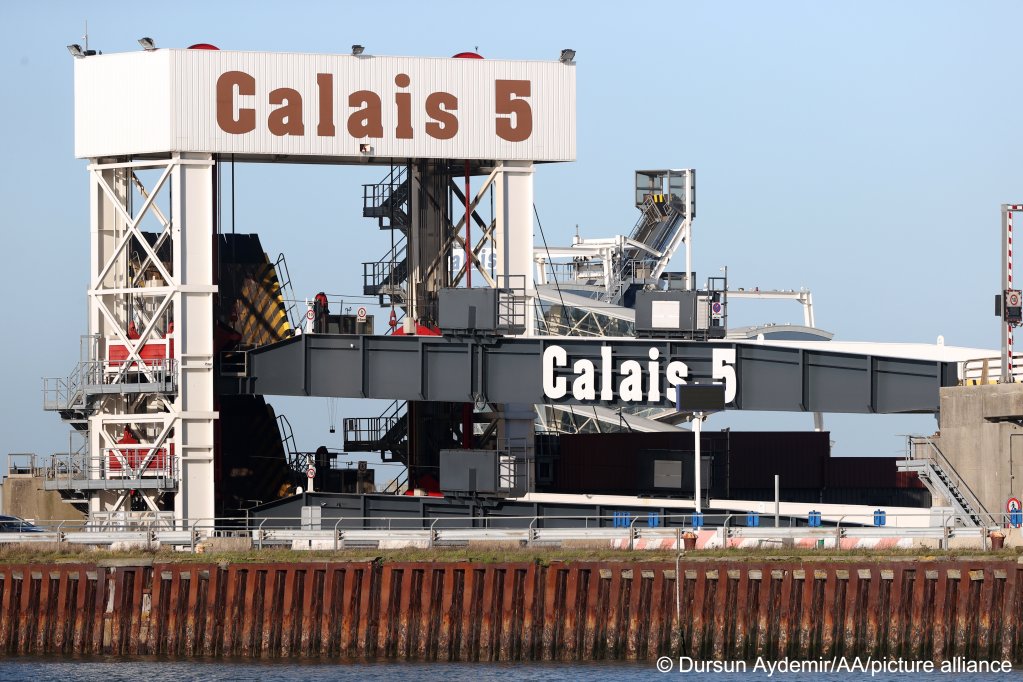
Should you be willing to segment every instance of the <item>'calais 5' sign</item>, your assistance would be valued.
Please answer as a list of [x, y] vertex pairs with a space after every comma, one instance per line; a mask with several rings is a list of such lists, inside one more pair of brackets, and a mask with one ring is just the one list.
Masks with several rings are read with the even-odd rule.
[[[570, 366], [567, 351], [559, 345], [551, 345], [544, 350], [542, 367], [544, 396], [552, 400], [563, 399], [570, 394], [573, 400], [583, 402], [589, 401], [651, 403], [674, 400], [674, 387], [687, 384], [690, 379], [689, 365], [679, 360], [671, 360], [664, 364], [658, 348], [650, 348], [647, 354], [648, 361], [624, 360], [616, 367], [612, 346], [601, 346], [599, 367], [589, 359], [577, 359]], [[735, 398], [737, 390], [737, 378], [735, 370], [736, 353], [733, 348], [713, 348], [711, 356], [711, 379], [725, 384], [725, 403], [731, 403]]]
[[331, 158], [445, 158], [520, 161], [567, 161], [575, 158], [575, 67], [555, 61], [536, 62], [501, 60], [429, 58], [161, 49], [156, 51], [101, 55], [75, 60], [76, 156], [91, 157], [162, 151], [247, 154], [277, 159], [304, 155]]

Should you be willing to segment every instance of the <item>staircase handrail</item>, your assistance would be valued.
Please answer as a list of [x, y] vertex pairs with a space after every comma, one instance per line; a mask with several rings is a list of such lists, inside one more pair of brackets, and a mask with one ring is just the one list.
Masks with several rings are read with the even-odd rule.
[[273, 265], [277, 274], [281, 294], [284, 302], [286, 315], [293, 330], [301, 328], [305, 314], [298, 310], [298, 300], [294, 294], [291, 278], [284, 253], [281, 252]]
[[281, 436], [281, 443], [284, 450], [286, 459], [293, 470], [301, 472], [305, 470], [307, 462], [303, 459], [299, 460], [299, 453], [295, 444], [293, 430], [287, 417], [282, 413], [277, 416], [278, 429]]
[[402, 493], [401, 489], [403, 485], [407, 490], [408, 478], [407, 468], [404, 472], [400, 473], [385, 486], [382, 492], [384, 493], [388, 493], [392, 492], [397, 495], [403, 494]]
[[[657, 206], [651, 197], [647, 197], [640, 209], [641, 215], [630, 233], [630, 239], [637, 241], [643, 241], [639, 238], [643, 229], [652, 222], [657, 222], [661, 219], [660, 212], [656, 207]], [[656, 219], [653, 214], [657, 214]]]
[[407, 166], [393, 166], [386, 177], [378, 183], [367, 184], [363, 185], [364, 191], [364, 209], [386, 207], [390, 209], [396, 209], [398, 207], [390, 204], [397, 195], [400, 200], [399, 204], [404, 202], [407, 197], [407, 190], [404, 196], [399, 195], [399, 190], [407, 181]]
[[[943, 471], [951, 479], [966, 501], [972, 507], [975, 514], [991, 516], [989, 512], [966, 482], [960, 477], [957, 471], [929, 436], [910, 436], [910, 446], [909, 459], [929, 459], [936, 460]], [[915, 442], [922, 442], [928, 444], [936, 457], [922, 456], [916, 457], [916, 449], [911, 446]]]

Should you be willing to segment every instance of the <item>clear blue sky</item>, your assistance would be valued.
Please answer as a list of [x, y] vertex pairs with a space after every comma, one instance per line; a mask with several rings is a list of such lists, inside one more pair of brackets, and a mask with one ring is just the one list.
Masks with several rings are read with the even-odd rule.
[[[695, 167], [699, 173], [694, 265], [702, 277], [728, 264], [732, 286], [813, 289], [819, 325], [846, 340], [933, 342], [940, 333], [948, 344], [997, 348], [1000, 335], [991, 300], [999, 285], [999, 203], [1023, 202], [1018, 35], [1023, 5], [1003, 2], [748, 2], [668, 2], [650, 6], [616, 2], [443, 2], [331, 3], [177, 2], [170, 3], [72, 2], [0, 4], [0, 85], [4, 94], [0, 114], [0, 230], [7, 295], [5, 332], [0, 338], [4, 389], [0, 394], [0, 451], [49, 453], [66, 448], [66, 430], [57, 417], [41, 410], [40, 377], [67, 374], [78, 357], [78, 336], [86, 332], [85, 301], [88, 267], [88, 212], [86, 162], [72, 158], [72, 60], [64, 46], [79, 41], [87, 18], [92, 47], [109, 52], [137, 50], [136, 38], [147, 35], [166, 48], [210, 41], [224, 49], [345, 53], [356, 42], [374, 54], [445, 56], [476, 47], [488, 58], [554, 59], [565, 46], [578, 50], [578, 161], [541, 167], [536, 174], [536, 203], [550, 243], [567, 243], [577, 223], [584, 235], [603, 236], [627, 231], [635, 221], [630, 185], [634, 168]], [[361, 291], [360, 262], [381, 256], [387, 237], [360, 215], [360, 185], [382, 173], [350, 168], [245, 166], [238, 170], [238, 230], [259, 232], [268, 251], [286, 253], [300, 294]], [[838, 454], [896, 454], [903, 447], [897, 433], [933, 431], [930, 417], [830, 417]], [[296, 426], [299, 447], [339, 446], [341, 433], [330, 435], [325, 400], [274, 400]], [[705, 428], [810, 428], [809, 415], [714, 417]], [[732, 322], [800, 320], [795, 303], [751, 307]], [[342, 416], [373, 415], [376, 407], [345, 402]]]

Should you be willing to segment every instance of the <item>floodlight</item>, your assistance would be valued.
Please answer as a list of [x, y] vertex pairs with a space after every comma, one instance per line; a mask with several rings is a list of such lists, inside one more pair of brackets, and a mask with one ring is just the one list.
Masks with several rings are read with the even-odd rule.
[[577, 52], [573, 49], [563, 49], [560, 54], [560, 62], [567, 64], [573, 62]]
[[138, 39], [138, 43], [143, 47], [145, 51], [153, 51], [157, 49], [155, 43], [152, 38], [148, 37], [143, 37]]

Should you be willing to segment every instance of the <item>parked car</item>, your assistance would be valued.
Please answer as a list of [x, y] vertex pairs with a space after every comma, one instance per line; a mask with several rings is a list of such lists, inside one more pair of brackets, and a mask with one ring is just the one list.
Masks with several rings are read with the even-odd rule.
[[43, 529], [35, 525], [16, 516], [0, 515], [0, 533], [34, 533], [45, 532]]

